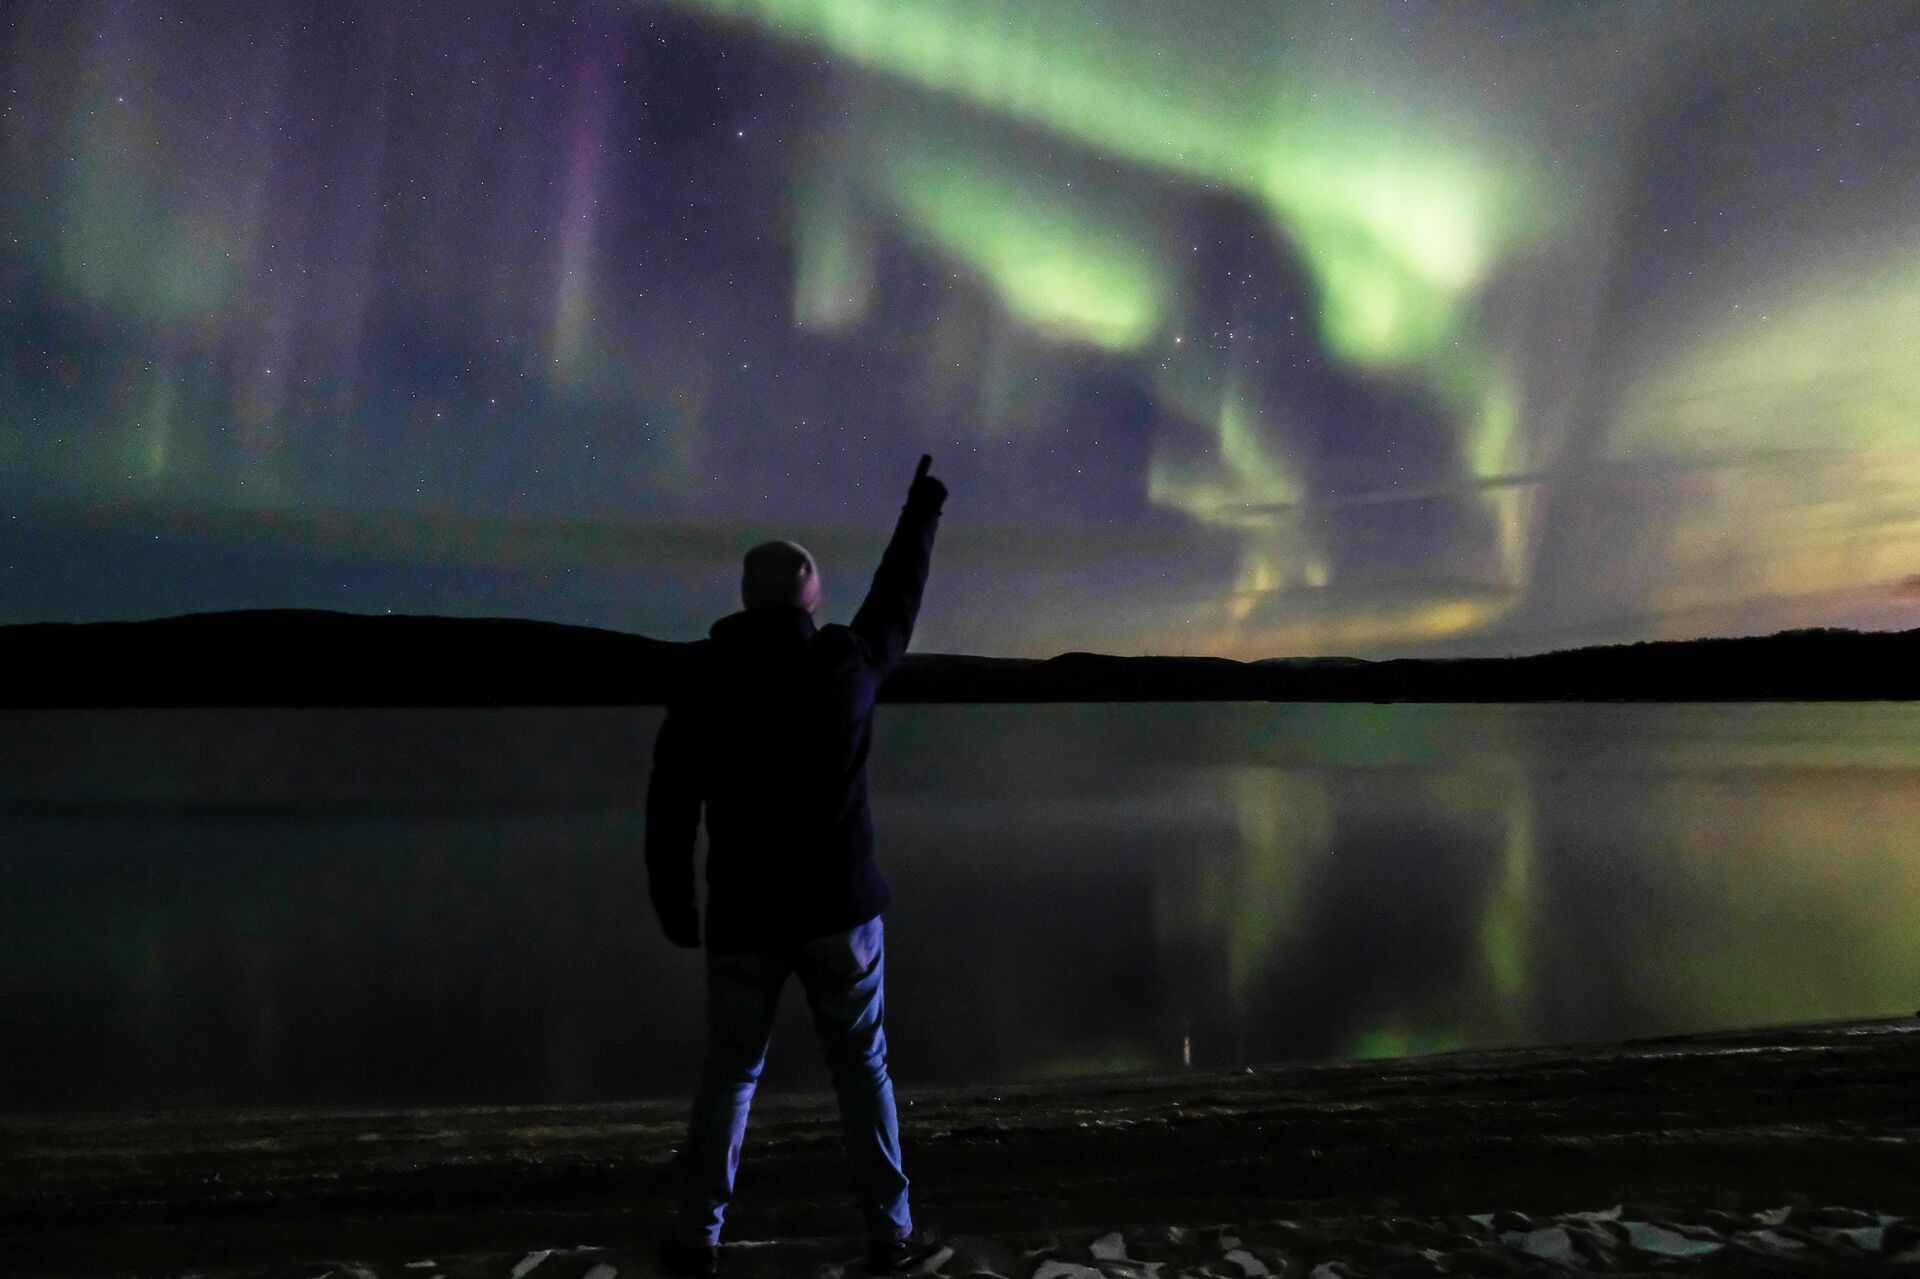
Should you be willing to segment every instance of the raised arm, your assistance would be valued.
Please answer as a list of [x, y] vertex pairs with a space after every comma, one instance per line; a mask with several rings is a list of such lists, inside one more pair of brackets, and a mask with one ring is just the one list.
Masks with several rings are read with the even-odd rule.
[[942, 505], [947, 495], [946, 486], [929, 474], [931, 455], [922, 455], [893, 534], [881, 558], [868, 593], [850, 626], [865, 644], [872, 665], [882, 679], [897, 664], [906, 651], [921, 603]]

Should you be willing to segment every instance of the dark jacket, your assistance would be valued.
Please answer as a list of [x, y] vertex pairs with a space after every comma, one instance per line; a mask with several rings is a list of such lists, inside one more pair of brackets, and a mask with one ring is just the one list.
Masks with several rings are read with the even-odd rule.
[[753, 609], [720, 618], [693, 651], [683, 686], [671, 700], [656, 740], [646, 810], [646, 854], [650, 894], [661, 921], [694, 918], [694, 837], [704, 803], [708, 831], [706, 944], [713, 952], [761, 949], [849, 929], [878, 915], [890, 902], [890, 890], [873, 859], [874, 836], [866, 773], [877, 687], [905, 653], [920, 606], [939, 517], [938, 503], [908, 500], [864, 601], [850, 624], [819, 626], [802, 607]]

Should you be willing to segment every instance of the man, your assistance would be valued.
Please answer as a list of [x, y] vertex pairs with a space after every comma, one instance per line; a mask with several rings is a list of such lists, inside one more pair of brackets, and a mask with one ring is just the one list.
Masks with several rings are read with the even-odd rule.
[[833, 1079], [857, 1200], [867, 1223], [869, 1275], [905, 1274], [947, 1254], [943, 1239], [911, 1222], [883, 1032], [883, 912], [891, 890], [875, 865], [866, 773], [876, 689], [905, 653], [920, 606], [945, 489], [923, 454], [865, 600], [849, 625], [814, 625], [821, 579], [810, 553], [792, 542], [765, 542], [746, 553], [741, 590], [745, 609], [714, 622], [658, 732], [647, 800], [646, 853], [651, 898], [666, 935], [683, 948], [701, 945], [692, 861], [703, 802], [709, 835], [706, 874], [707, 1049], [689, 1124], [684, 1181], [673, 1230], [662, 1243], [662, 1257], [677, 1274], [713, 1275], [750, 1107], [785, 978], [795, 974], [804, 988]]

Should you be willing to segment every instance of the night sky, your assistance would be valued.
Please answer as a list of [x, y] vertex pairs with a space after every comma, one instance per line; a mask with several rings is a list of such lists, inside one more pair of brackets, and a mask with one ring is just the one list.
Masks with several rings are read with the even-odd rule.
[[422, 0], [9, 0], [0, 25], [0, 622], [121, 618], [250, 606], [539, 617], [691, 639], [737, 604], [738, 555], [759, 539], [794, 537], [820, 558], [827, 620], [851, 615], [922, 451], [952, 490], [916, 648], [1036, 656], [1072, 649], [1233, 655], [1475, 653], [1819, 625], [1920, 625], [1920, 7], [1882, 0], [1507, 4], [1122, 0]]

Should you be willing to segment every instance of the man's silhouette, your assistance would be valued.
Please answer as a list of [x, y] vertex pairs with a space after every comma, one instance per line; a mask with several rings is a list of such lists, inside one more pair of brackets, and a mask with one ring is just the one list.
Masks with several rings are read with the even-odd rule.
[[904, 654], [919, 610], [945, 490], [923, 455], [865, 600], [849, 625], [814, 625], [821, 580], [811, 555], [792, 542], [765, 542], [746, 553], [741, 589], [745, 609], [714, 622], [658, 732], [647, 799], [646, 854], [651, 899], [667, 936], [683, 948], [701, 944], [693, 869], [695, 834], [704, 802], [707, 827], [707, 1049], [690, 1120], [683, 1189], [664, 1257], [680, 1273], [713, 1274], [750, 1108], [785, 980], [796, 974], [806, 993], [835, 1086], [857, 1199], [867, 1222], [869, 1273], [900, 1274], [943, 1252], [937, 1233], [912, 1227], [884, 1034], [882, 914], [891, 893], [875, 862], [866, 775], [876, 689]]

